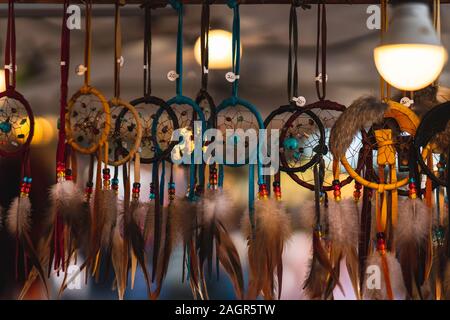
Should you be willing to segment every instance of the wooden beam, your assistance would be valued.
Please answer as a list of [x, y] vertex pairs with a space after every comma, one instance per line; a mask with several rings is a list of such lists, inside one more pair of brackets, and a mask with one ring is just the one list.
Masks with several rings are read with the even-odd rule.
[[[379, 4], [381, 0], [326, 0], [327, 4], [359, 5]], [[240, 0], [240, 3], [245, 5], [270, 4], [291, 4], [293, 0]], [[65, 2], [62, 0], [16, 0], [16, 3], [41, 4], [61, 4]], [[168, 0], [150, 0], [154, 5], [163, 7], [168, 4]], [[187, 5], [197, 5], [201, 4], [204, 0], [182, 0], [183, 3]], [[92, 0], [94, 4], [114, 4], [117, 0]], [[142, 4], [146, 0], [126, 0], [126, 3], [133, 4]], [[228, 2], [225, 0], [212, 0], [213, 4], [225, 5]], [[304, 3], [307, 4], [316, 4], [320, 1], [316, 0], [305, 0]], [[71, 0], [70, 3], [81, 3], [83, 0]], [[450, 3], [450, 0], [441, 0], [441, 3]], [[8, 3], [8, 0], [0, 0], [0, 3]]]

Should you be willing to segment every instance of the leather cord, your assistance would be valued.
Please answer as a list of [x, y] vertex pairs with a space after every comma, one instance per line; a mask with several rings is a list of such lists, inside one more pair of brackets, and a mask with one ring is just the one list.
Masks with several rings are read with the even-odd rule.
[[5, 80], [6, 88], [15, 88], [16, 84], [16, 44], [15, 23], [14, 4], [14, 0], [8, 0], [8, 13], [7, 32], [5, 50]]
[[298, 97], [298, 65], [297, 61], [298, 55], [298, 33], [297, 10], [296, 12], [297, 6], [293, 4], [290, 9], [289, 26], [289, 45], [288, 66], [287, 87], [288, 99], [288, 103], [291, 103], [293, 97]]
[[144, 87], [144, 97], [151, 96], [151, 64], [152, 42], [152, 30], [151, 9], [150, 3], [146, 3], [144, 7], [144, 58], [143, 65], [144, 65], [143, 69]]
[[84, 62], [86, 70], [84, 74], [84, 84], [85, 86], [89, 86], [90, 82], [90, 75], [91, 53], [91, 20], [92, 4], [92, 0], [87, 0], [86, 3], [86, 7], [85, 28], [86, 30], [85, 41]]
[[[324, 100], [326, 96], [326, 76], [327, 78], [326, 69], [327, 40], [327, 29], [326, 10], [326, 6], [323, 0], [318, 4], [317, 17], [317, 27], [316, 50], [316, 60], [315, 73], [316, 79], [315, 83], [316, 87], [316, 90], [319, 100]], [[322, 77], [321, 82], [319, 79], [320, 73]]]
[[209, 39], [210, 17], [210, 5], [209, 0], [204, 0], [202, 5], [201, 20], [201, 41], [200, 39], [201, 45], [200, 49], [201, 51], [201, 65], [202, 71], [201, 88], [203, 91], [207, 91], [208, 79], [209, 57]]

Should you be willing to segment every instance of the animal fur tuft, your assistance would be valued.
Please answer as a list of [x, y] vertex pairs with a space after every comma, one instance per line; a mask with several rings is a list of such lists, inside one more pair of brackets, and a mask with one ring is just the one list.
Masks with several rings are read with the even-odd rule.
[[372, 126], [373, 124], [381, 122], [388, 105], [380, 101], [379, 99], [372, 96], [363, 96], [354, 101], [341, 115], [336, 121], [331, 130], [329, 143], [331, 152], [337, 160], [343, 156], [350, 145], [357, 132], [364, 128]]
[[29, 232], [31, 228], [31, 203], [29, 197], [16, 197], [13, 201], [8, 211], [6, 222], [7, 227], [9, 231], [12, 235], [18, 235], [19, 237]]

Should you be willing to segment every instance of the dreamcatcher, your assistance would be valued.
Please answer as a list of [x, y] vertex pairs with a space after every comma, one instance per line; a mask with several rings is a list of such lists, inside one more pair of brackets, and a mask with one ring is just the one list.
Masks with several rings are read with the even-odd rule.
[[[249, 170], [248, 182], [249, 184], [248, 205], [249, 219], [245, 219], [243, 224], [248, 241], [248, 251], [250, 270], [249, 287], [247, 297], [255, 299], [261, 292], [267, 300], [274, 297], [276, 284], [273, 278], [273, 271], [278, 270], [279, 293], [281, 290], [281, 279], [282, 275], [281, 262], [281, 255], [272, 258], [267, 252], [278, 252], [282, 251], [283, 240], [288, 237], [289, 225], [283, 207], [279, 204], [268, 200], [268, 190], [264, 181], [261, 154], [262, 141], [261, 136], [246, 140], [243, 130], [254, 130], [257, 134], [260, 129], [264, 129], [264, 123], [258, 111], [254, 105], [238, 96], [240, 61], [240, 18], [238, 1], [228, 1], [228, 5], [233, 11], [232, 62], [232, 72], [227, 73], [226, 77], [232, 84], [232, 96], [221, 102], [217, 109], [217, 127], [225, 137], [223, 141], [223, 146], [227, 153], [224, 162], [228, 166], [236, 167], [248, 164]], [[257, 169], [258, 195], [259, 200], [255, 204], [254, 197], [255, 187], [254, 183], [255, 175], [255, 165]], [[220, 188], [223, 184], [223, 165], [219, 165], [218, 182]], [[232, 135], [227, 134], [229, 129], [234, 130]], [[234, 155], [229, 160], [230, 152]]]
[[[114, 98], [109, 101], [111, 119], [114, 125], [109, 132], [104, 153], [98, 153], [99, 163], [97, 167], [97, 181], [100, 175], [103, 179], [101, 190], [97, 191], [97, 196], [94, 204], [97, 208], [93, 222], [93, 228], [98, 237], [93, 244], [100, 243], [95, 252], [96, 256], [93, 271], [94, 276], [99, 270], [99, 262], [102, 258], [111, 261], [115, 274], [115, 280], [118, 291], [119, 298], [123, 299], [124, 294], [128, 279], [128, 271], [131, 270], [131, 287], [133, 288], [137, 262], [141, 267], [147, 283], [148, 290], [150, 290], [150, 282], [147, 272], [145, 257], [144, 241], [133, 216], [138, 206], [140, 190], [140, 154], [138, 150], [141, 142], [142, 129], [139, 115], [134, 107], [120, 98], [120, 70], [124, 61], [121, 55], [121, 33], [120, 8], [124, 3], [118, 0], [115, 5], [115, 43], [114, 66]], [[119, 174], [119, 166], [123, 167], [123, 175], [124, 197], [123, 206], [118, 204]], [[134, 182], [132, 188], [130, 183], [131, 167], [131, 160], [134, 160]], [[112, 176], [108, 164], [115, 168]], [[105, 165], [100, 172], [101, 160]], [[130, 204], [130, 194], [133, 198]]]
[[61, 39], [61, 53], [60, 70], [61, 74], [59, 132], [56, 157], [56, 184], [52, 186], [50, 193], [51, 207], [50, 211], [53, 228], [49, 243], [45, 246], [49, 248], [48, 267], [48, 275], [50, 276], [52, 270], [56, 271], [59, 276], [59, 271], [66, 272], [72, 258], [76, 261], [77, 250], [82, 249], [87, 250], [87, 240], [89, 229], [89, 211], [82, 192], [77, 187], [75, 183], [76, 176], [71, 172], [76, 171], [76, 159], [72, 157], [73, 153], [69, 144], [66, 143], [66, 130], [65, 126], [67, 102], [68, 84], [68, 79], [70, 64], [70, 31], [67, 26], [67, 20], [68, 16], [67, 12], [68, 2], [64, 2]]
[[[448, 167], [450, 156], [450, 127], [448, 123], [450, 118], [450, 103], [446, 102], [433, 108], [424, 115], [418, 128], [416, 134], [414, 141], [414, 145], [416, 152], [416, 156], [421, 169], [434, 184], [434, 193], [435, 197], [432, 233], [434, 259], [433, 262], [432, 274], [435, 281], [432, 285], [435, 299], [439, 300], [444, 299], [448, 299], [450, 295], [450, 289], [447, 284], [449, 267], [448, 260], [450, 256], [448, 240], [448, 222], [449, 212], [448, 199], [450, 184], [449, 180]], [[436, 155], [433, 157], [428, 156], [425, 160], [421, 155], [426, 149], [430, 155]], [[438, 158], [436, 168], [428, 162], [434, 158]]]
[[[217, 277], [219, 277], [219, 262], [231, 279], [237, 298], [243, 298], [243, 274], [238, 253], [222, 221], [230, 213], [232, 202], [228, 193], [223, 190], [222, 185], [218, 186], [218, 180], [217, 163], [213, 158], [209, 158], [205, 161], [209, 168], [209, 175], [207, 188], [197, 203], [197, 216], [194, 220], [194, 232], [188, 232], [190, 245], [190, 262], [188, 266], [188, 275], [190, 286], [195, 298], [209, 299], [206, 283], [205, 271], [211, 279], [213, 266], [213, 256], [216, 255], [216, 267]], [[196, 101], [200, 106], [208, 120], [208, 127], [213, 129], [217, 128], [216, 109], [212, 96], [207, 92], [208, 78], [209, 31], [210, 1], [206, 0], [202, 4], [201, 27], [201, 55], [202, 79], [200, 92], [198, 93]], [[211, 143], [221, 143], [221, 141], [215, 141], [213, 137], [206, 137], [210, 139], [204, 145], [212, 147]], [[214, 157], [216, 153], [212, 152], [210, 156]]]
[[8, 4], [8, 19], [5, 52], [5, 80], [6, 90], [0, 93], [0, 157], [19, 158], [21, 166], [20, 195], [13, 200], [7, 213], [6, 226], [9, 232], [15, 237], [16, 243], [15, 268], [17, 280], [26, 278], [31, 268], [37, 269], [48, 293], [45, 276], [37, 253], [30, 237], [31, 225], [31, 204], [29, 196], [32, 184], [30, 158], [30, 144], [33, 137], [34, 127], [34, 119], [32, 110], [28, 102], [16, 89], [16, 45], [15, 24], [14, 1], [10, 0]]
[[[165, 160], [175, 145], [176, 141], [171, 141], [172, 134], [178, 127], [178, 119], [171, 107], [162, 99], [152, 95], [151, 82], [151, 63], [152, 35], [151, 14], [152, 6], [149, 1], [143, 5], [144, 11], [144, 63], [143, 73], [144, 79], [143, 96], [131, 102], [139, 114], [140, 121], [143, 131], [140, 148], [140, 162], [146, 164], [152, 164], [152, 179], [150, 186], [149, 203], [139, 203], [139, 181], [135, 181], [134, 190], [131, 205], [131, 216], [136, 222], [130, 225], [129, 235], [142, 235], [142, 239], [135, 237], [134, 242], [134, 247], [144, 250], [145, 242], [152, 233], [155, 238], [155, 244], [153, 255], [153, 269], [152, 278], [155, 278], [158, 267], [158, 259], [163, 219], [162, 212], [162, 207], [164, 200], [164, 190]], [[163, 172], [161, 176], [161, 185], [159, 178], [159, 167], [162, 162]], [[162, 285], [159, 281], [155, 296], [156, 298]], [[128, 111], [124, 108], [119, 117], [123, 118]], [[136, 158], [135, 160], [135, 175], [139, 174], [140, 169], [136, 167]], [[124, 152], [129, 152], [126, 146]]]
[[[93, 204], [93, 209], [90, 216], [92, 226], [91, 230], [87, 265], [89, 270], [91, 267], [96, 268], [95, 259], [101, 245], [101, 232], [103, 227], [102, 223], [97, 216], [99, 209], [100, 196], [102, 188], [101, 184], [102, 182], [101, 161], [103, 158], [107, 164], [108, 152], [108, 136], [110, 132], [110, 107], [104, 96], [90, 84], [91, 60], [91, 23], [92, 1], [86, 3], [86, 30], [84, 54], [84, 65], [79, 65], [76, 72], [80, 75], [84, 75], [84, 84], [71, 98], [68, 104], [67, 109], [65, 123], [65, 129], [67, 137], [67, 142], [73, 151], [83, 154], [89, 154], [90, 156], [88, 180], [86, 184], [85, 193], [85, 199], [86, 205], [92, 204], [91, 200], [94, 189], [94, 173], [95, 155], [98, 154], [97, 170], [95, 186], [95, 192]], [[64, 233], [58, 232], [61, 230], [56, 228], [54, 244], [60, 244], [64, 243]], [[57, 258], [62, 259], [63, 249], [56, 247], [55, 252], [62, 252]], [[57, 264], [58, 259], [54, 262]]]
[[[330, 129], [339, 116], [346, 108], [341, 104], [326, 99], [326, 88], [328, 75], [326, 73], [326, 59], [327, 31], [326, 8], [325, 4], [321, 1], [318, 8], [317, 31], [316, 62], [315, 83], [318, 101], [310, 104], [306, 104], [306, 99], [302, 96], [293, 97], [295, 104], [303, 109], [312, 110], [319, 118], [325, 127], [326, 141], [328, 141], [330, 136]], [[302, 155], [302, 151], [295, 148], [286, 152], [285, 164], [282, 156], [281, 159], [282, 171], [286, 171], [293, 180], [300, 185], [310, 190], [315, 190], [313, 171], [302, 168], [301, 162], [306, 160], [311, 156], [306, 154]], [[333, 159], [326, 149], [322, 151], [325, 167], [324, 183], [322, 187], [322, 191], [333, 191], [336, 183], [333, 173]], [[347, 152], [352, 164], [356, 165], [360, 144], [356, 140]], [[339, 186], [342, 187], [350, 183], [353, 178], [346, 176], [339, 179]], [[317, 133], [308, 138], [312, 145], [316, 145], [319, 140]], [[291, 117], [290, 122], [295, 122], [298, 115], [294, 113]], [[296, 144], [293, 138], [286, 142], [292, 144], [291, 148]], [[294, 54], [296, 50], [296, 43], [294, 43]], [[294, 59], [294, 70], [296, 61]], [[294, 79], [289, 81], [295, 81]]]
[[[157, 287], [153, 295], [156, 299], [159, 295], [162, 284], [166, 274], [171, 253], [174, 244], [173, 240], [174, 232], [179, 231], [183, 242], [183, 274], [186, 266], [195, 262], [195, 258], [192, 233], [195, 229], [196, 219], [195, 201], [203, 193], [204, 175], [202, 156], [202, 144], [198, 145], [194, 141], [195, 136], [203, 137], [203, 132], [206, 126], [204, 113], [197, 103], [182, 94], [183, 51], [183, 4], [177, 0], [171, 0], [170, 4], [178, 14], [177, 51], [176, 71], [170, 71], [167, 78], [171, 81], [176, 81], [176, 96], [170, 99], [167, 103], [174, 111], [177, 117], [181, 135], [180, 142], [171, 152], [170, 173], [168, 185], [169, 201], [165, 216], [164, 237], [162, 237], [163, 221], [155, 219], [155, 229], [153, 255], [153, 280], [156, 276]], [[173, 179], [173, 162], [184, 164], [189, 163], [189, 189], [185, 198], [175, 200], [175, 183]], [[161, 203], [163, 203], [165, 167], [166, 162], [162, 161], [162, 174], [160, 188]], [[157, 113], [151, 129], [156, 133], [156, 126], [161, 120], [162, 108]]]

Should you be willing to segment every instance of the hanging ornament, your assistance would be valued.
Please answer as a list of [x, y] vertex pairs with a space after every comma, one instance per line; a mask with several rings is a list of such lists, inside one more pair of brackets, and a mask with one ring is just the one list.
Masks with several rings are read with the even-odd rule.
[[30, 145], [34, 131], [34, 115], [28, 102], [16, 89], [16, 44], [15, 23], [14, 0], [9, 0], [8, 5], [8, 19], [5, 50], [5, 84], [6, 90], [0, 93], [0, 156], [3, 157], [20, 159], [21, 168], [20, 185], [20, 195], [13, 200], [7, 212], [6, 225], [7, 229], [16, 239], [15, 275], [17, 279], [26, 279], [32, 268], [36, 269], [44, 285], [48, 297], [48, 289], [43, 269], [40, 261], [40, 257], [36, 251], [30, 234], [31, 230], [31, 223], [32, 207], [30, 197], [32, 183], [30, 157]]

